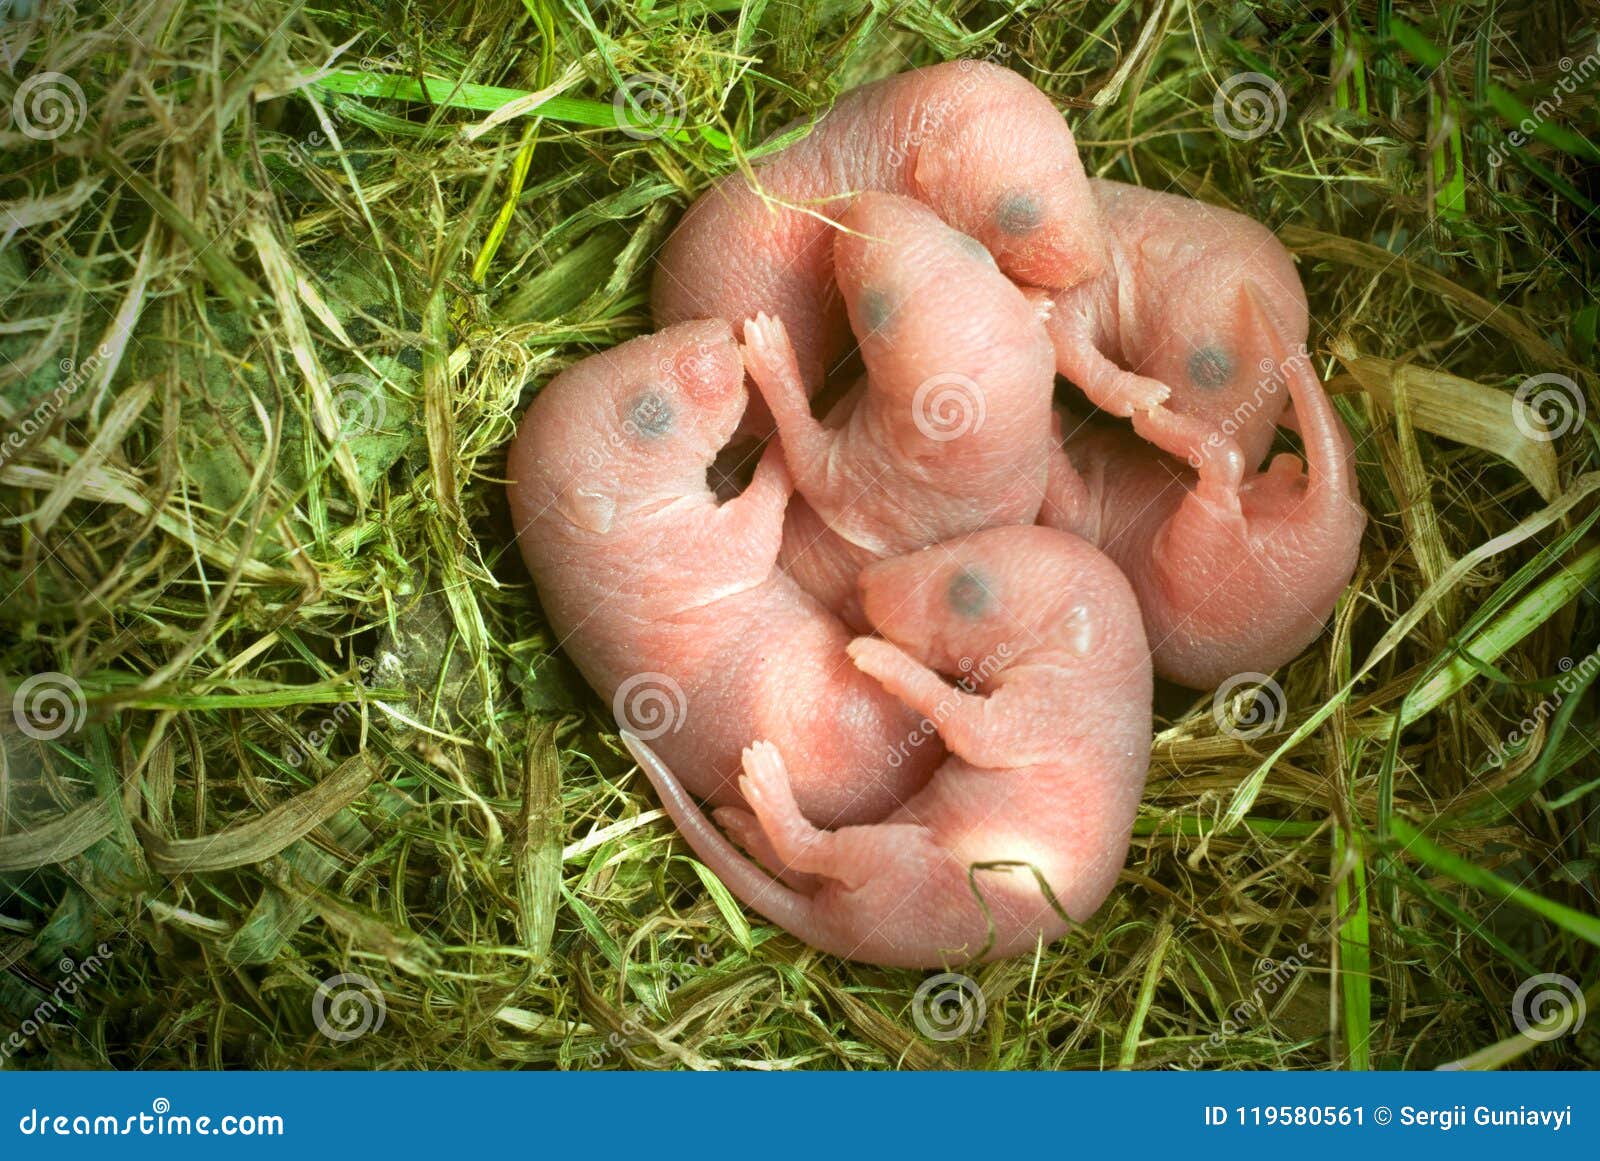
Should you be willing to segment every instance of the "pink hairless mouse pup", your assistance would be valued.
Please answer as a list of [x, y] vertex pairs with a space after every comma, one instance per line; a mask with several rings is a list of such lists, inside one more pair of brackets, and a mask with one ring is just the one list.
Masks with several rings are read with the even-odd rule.
[[[1056, 351], [1057, 369], [1103, 411], [1132, 419], [1135, 430], [1159, 448], [1199, 468], [1201, 487], [1222, 498], [1261, 462], [1289, 400], [1269, 374], [1284, 346], [1297, 351], [1307, 342], [1307, 301], [1291, 256], [1264, 225], [1242, 215], [1187, 198], [1099, 179], [1089, 182], [1109, 244], [1110, 261], [1101, 275], [1057, 296], [1048, 326]], [[1268, 326], [1260, 326], [1257, 310], [1245, 303], [1244, 284], [1255, 283]]]
[[920, 788], [941, 754], [917, 749], [892, 765], [885, 759], [915, 730], [918, 717], [848, 662], [845, 627], [798, 587], [776, 564], [790, 483], [776, 450], [765, 457], [745, 493], [719, 506], [707, 483], [707, 469], [733, 431], [748, 400], [740, 354], [726, 322], [690, 322], [628, 342], [573, 366], [546, 386], [528, 409], [509, 455], [509, 499], [522, 550], [551, 624], [591, 685], [619, 705], [618, 716], [630, 724], [629, 697], [664, 699], [649, 719], [658, 748], [682, 770], [692, 790], [718, 804], [736, 804], [740, 752], [752, 738], [771, 738], [795, 763], [794, 793], [805, 816], [825, 825], [878, 819]]
[[1292, 454], [1277, 455], [1264, 473], [1252, 473], [1238, 487], [1204, 487], [1204, 477], [1126, 432], [1090, 429], [1073, 438], [1053, 466], [1050, 493], [1040, 523], [1073, 531], [1099, 544], [1125, 570], [1138, 594], [1157, 674], [1193, 688], [1211, 688], [1237, 673], [1268, 671], [1293, 659], [1316, 637], [1354, 571], [1366, 515], [1359, 504], [1348, 436], [1303, 350], [1291, 355], [1275, 337], [1275, 325], [1253, 283], [1241, 287], [1238, 316], [1255, 343], [1265, 336], [1275, 372], [1287, 386], [1307, 454], [1306, 470]]
[[806, 589], [858, 630], [863, 628], [856, 579], [865, 564], [996, 525], [1032, 523], [1039, 512], [1052, 451], [1050, 402], [1054, 383], [1053, 352], [1041, 318], [1050, 301], [1039, 291], [1031, 301], [1001, 274], [986, 250], [915, 201], [890, 194], [864, 194], [844, 213], [834, 247], [838, 282], [868, 373], [840, 426], [827, 427], [812, 417], [804, 384], [781, 322], [761, 316], [745, 324], [747, 368], [775, 418], [785, 459], [800, 495], [789, 505], [780, 564]]
[[[923, 791], [878, 823], [822, 831], [809, 823], [793, 798], [794, 757], [781, 745], [762, 740], [745, 751], [742, 787], [756, 827], [781, 865], [816, 877], [814, 891], [796, 891], [773, 880], [739, 854], [688, 798], [671, 767], [631, 734], [624, 738], [695, 851], [744, 902], [812, 945], [837, 956], [890, 966], [924, 967], [1000, 958], [1054, 939], [1098, 909], [1120, 874], [1147, 768], [1151, 726], [1151, 672], [1137, 607], [1127, 581], [1105, 556], [1074, 536], [1033, 526], [999, 528], [868, 566], [860, 578], [865, 613], [887, 639], [860, 638], [849, 649], [855, 664], [936, 723], [952, 754]], [[966, 690], [953, 687], [941, 674], [967, 675]]]
[[[959, 61], [903, 73], [843, 94], [808, 136], [759, 163], [753, 173], [759, 192], [741, 172], [723, 178], [692, 205], [662, 250], [652, 290], [652, 306], [659, 326], [690, 318], [720, 318], [740, 323], [761, 313], [784, 320], [808, 392], [819, 388], [826, 362], [841, 353], [849, 337], [832, 280], [833, 224], [851, 196], [870, 189], [906, 195], [925, 203], [946, 223], [983, 243], [1010, 277], [1026, 285], [1061, 289], [1100, 272], [1105, 258], [1097, 214], [1071, 132], [1048, 98], [1020, 75], [987, 62]], [[747, 423], [755, 434], [766, 434], [771, 425]]]

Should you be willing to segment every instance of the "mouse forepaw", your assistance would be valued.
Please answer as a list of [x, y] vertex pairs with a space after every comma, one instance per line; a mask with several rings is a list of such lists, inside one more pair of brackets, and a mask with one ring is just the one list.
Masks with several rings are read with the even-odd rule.
[[878, 637], [857, 637], [846, 646], [847, 654], [858, 670], [883, 684], [893, 692], [904, 687], [927, 668], [911, 658], [898, 646]]
[[1165, 407], [1159, 407], [1151, 411], [1133, 416], [1133, 426], [1137, 434], [1160, 449], [1187, 462], [1199, 477], [1198, 489], [1214, 503], [1219, 502], [1225, 507], [1236, 506], [1236, 494], [1245, 477], [1248, 465], [1243, 450], [1233, 437], [1216, 430], [1195, 417], [1179, 414]]
[[946, 722], [966, 705], [966, 695], [955, 689], [938, 673], [891, 642], [871, 637], [858, 637], [847, 646], [847, 652], [858, 669], [881, 684], [885, 690], [905, 703], [917, 712], [937, 722]]
[[746, 321], [743, 328], [744, 341], [741, 347], [741, 355], [747, 371], [766, 397], [771, 391], [799, 389], [803, 392], [796, 356], [782, 320], [763, 312]]
[[1158, 380], [1126, 371], [1120, 371], [1103, 380], [1100, 389], [1093, 393], [1085, 392], [1096, 406], [1110, 414], [1126, 418], [1163, 406], [1171, 396], [1171, 388]]

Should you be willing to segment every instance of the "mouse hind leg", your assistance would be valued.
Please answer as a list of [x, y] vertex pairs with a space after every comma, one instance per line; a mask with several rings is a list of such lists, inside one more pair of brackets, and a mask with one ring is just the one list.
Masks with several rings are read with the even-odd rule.
[[944, 855], [926, 828], [912, 824], [884, 823], [842, 827], [835, 831], [822, 830], [809, 822], [799, 809], [781, 753], [769, 742], [755, 742], [743, 752], [744, 774], [740, 781], [740, 790], [754, 814], [776, 859], [783, 868], [835, 880], [849, 890], [905, 875], [910, 867]]

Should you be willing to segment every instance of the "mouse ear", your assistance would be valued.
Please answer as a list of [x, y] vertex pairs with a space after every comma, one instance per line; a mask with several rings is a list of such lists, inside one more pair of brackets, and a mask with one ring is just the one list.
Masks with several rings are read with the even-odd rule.
[[570, 523], [586, 531], [598, 534], [609, 533], [615, 519], [617, 505], [614, 496], [592, 487], [587, 487], [577, 484], [569, 484], [557, 493], [554, 502], [556, 509]]

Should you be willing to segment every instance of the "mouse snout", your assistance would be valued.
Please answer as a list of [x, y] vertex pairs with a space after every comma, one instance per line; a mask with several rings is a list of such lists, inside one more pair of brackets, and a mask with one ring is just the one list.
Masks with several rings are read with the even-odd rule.
[[979, 235], [1002, 269], [1017, 282], [1059, 291], [1103, 274], [1109, 259], [1099, 213], [1080, 167], [1075, 173], [1041, 173], [1033, 183], [1015, 181], [993, 192], [987, 232]]
[[[719, 447], [730, 436], [747, 403], [743, 363], [729, 323], [718, 320], [695, 320], [670, 327], [657, 334], [650, 374], [656, 393], [668, 400], [676, 422], [690, 421]], [[661, 416], [668, 408], [657, 409], [655, 423], [667, 422]]]
[[658, 336], [662, 341], [657, 371], [674, 389], [693, 401], [712, 406], [740, 389], [743, 378], [742, 362], [729, 325], [721, 320], [697, 320], [666, 329]]

